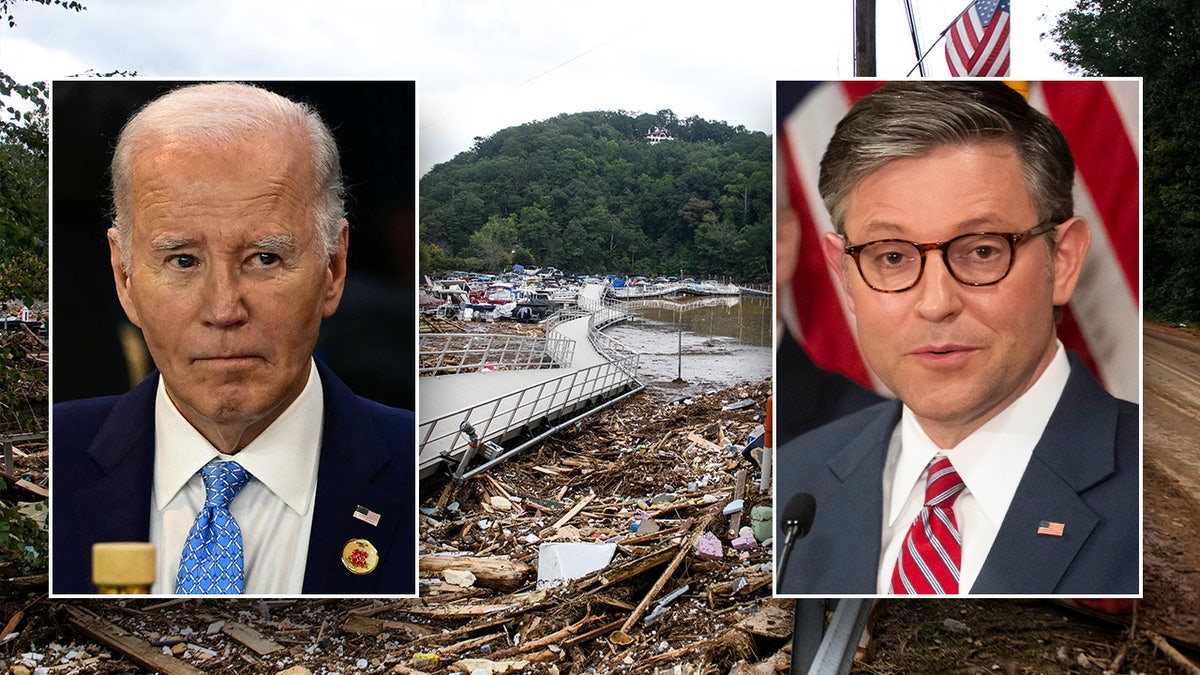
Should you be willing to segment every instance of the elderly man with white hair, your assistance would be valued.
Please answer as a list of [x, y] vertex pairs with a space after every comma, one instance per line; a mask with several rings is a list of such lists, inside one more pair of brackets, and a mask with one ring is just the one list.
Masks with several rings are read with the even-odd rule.
[[91, 545], [119, 541], [149, 542], [157, 548], [155, 593], [196, 594], [415, 593], [413, 414], [357, 397], [312, 355], [322, 321], [338, 309], [346, 278], [349, 239], [338, 147], [316, 110], [259, 87], [232, 82], [183, 86], [149, 103], [127, 122], [118, 139], [111, 166], [115, 221], [108, 234], [112, 272], [119, 300], [129, 320], [141, 330], [157, 370], [124, 396], [67, 402], [54, 406], [53, 592], [91, 593]]

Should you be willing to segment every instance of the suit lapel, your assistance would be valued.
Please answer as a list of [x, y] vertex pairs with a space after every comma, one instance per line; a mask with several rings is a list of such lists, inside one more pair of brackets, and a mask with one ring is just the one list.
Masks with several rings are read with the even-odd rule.
[[814, 481], [817, 509], [812, 533], [796, 545], [805, 548], [805, 554], [799, 556], [806, 569], [789, 569], [790, 573], [802, 587], [812, 590], [800, 592], [868, 594], [875, 593], [880, 548], [882, 503], [881, 484], [889, 440], [899, 418], [900, 404], [894, 401], [883, 406], [879, 413], [818, 470], [828, 470], [832, 477]]
[[86, 556], [90, 560], [90, 543], [112, 541], [149, 541], [150, 498], [153, 473], [154, 441], [154, 401], [158, 379], [153, 373], [127, 394], [119, 398], [88, 449], [88, 455], [104, 474], [92, 486], [78, 491], [71, 501], [83, 540], [87, 540]]
[[[412, 498], [411, 485], [377, 485], [374, 476], [390, 461], [370, 419], [357, 404], [353, 393], [318, 361], [318, 367], [325, 393], [325, 415], [315, 508], [303, 589], [303, 593], [336, 593], [359, 594], [377, 592], [379, 580], [387, 576], [385, 566], [400, 564], [387, 556], [401, 518], [412, 512], [406, 505]], [[349, 541], [356, 538], [366, 539], [380, 552], [378, 569], [364, 575], [353, 574], [341, 562], [342, 550]], [[374, 526], [353, 516], [358, 505], [381, 515], [378, 524]]]
[[[878, 564], [880, 556], [883, 504], [881, 491], [883, 470], [892, 433], [899, 421], [901, 406], [897, 401], [884, 408], [884, 412], [863, 430], [862, 434], [831, 460], [829, 469], [845, 483], [839, 494], [847, 502], [832, 504], [837, 511], [836, 519], [841, 522], [842, 514], [853, 515], [856, 522], [839, 523], [838, 527], [846, 533], [842, 545], [847, 554], [843, 559], [853, 561], [842, 572], [853, 588], [863, 588], [863, 593], [875, 593], [877, 584]], [[865, 518], [858, 514], [868, 514]]]
[[[1010, 593], [1019, 588], [1022, 592], [1052, 593], [1100, 519], [1079, 497], [1075, 490], [1035, 457], [1031, 460], [983, 567], [970, 592], [975, 594]], [[1064, 524], [1062, 537], [1037, 533], [1042, 521]]]
[[[1022, 477], [1011, 504], [983, 567], [970, 592], [974, 594], [1023, 592], [1028, 593], [1053, 593], [1100, 519], [1079, 495], [1116, 472], [1115, 450], [1118, 403], [1106, 394], [1078, 359], [1071, 355], [1071, 376]], [[1064, 524], [1062, 536], [1037, 533], [1041, 521]]]

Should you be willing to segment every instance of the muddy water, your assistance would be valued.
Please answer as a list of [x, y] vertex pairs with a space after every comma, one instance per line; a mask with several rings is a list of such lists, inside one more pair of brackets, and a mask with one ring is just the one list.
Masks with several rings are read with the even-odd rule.
[[605, 331], [641, 354], [639, 374], [649, 389], [668, 400], [723, 388], [742, 382], [757, 382], [770, 377], [772, 352], [772, 312], [771, 297], [746, 297], [698, 298], [687, 301], [657, 301], [628, 304], [627, 309], [637, 318], [609, 328]]

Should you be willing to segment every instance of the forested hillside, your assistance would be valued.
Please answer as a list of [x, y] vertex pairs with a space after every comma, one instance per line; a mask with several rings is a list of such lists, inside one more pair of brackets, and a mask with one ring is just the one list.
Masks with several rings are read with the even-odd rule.
[[1149, 319], [1200, 324], [1200, 95], [1200, 80], [1196, 76], [1200, 63], [1200, 4], [1183, 0], [1078, 0], [1076, 6], [1059, 15], [1051, 34], [1061, 50], [1054, 58], [1067, 65], [1072, 73], [1085, 76], [1122, 77], [1143, 76], [1143, 197], [1144, 313]]
[[[473, 147], [429, 171], [420, 182], [420, 267], [425, 274], [457, 269], [497, 271], [513, 263], [556, 267], [570, 273], [722, 277], [764, 281], [770, 279], [771, 231], [771, 136], [695, 117], [680, 120], [668, 109], [655, 114], [601, 111], [569, 114], [505, 129], [485, 138], [477, 138]], [[666, 130], [674, 138], [651, 145], [645, 136], [654, 129]]]

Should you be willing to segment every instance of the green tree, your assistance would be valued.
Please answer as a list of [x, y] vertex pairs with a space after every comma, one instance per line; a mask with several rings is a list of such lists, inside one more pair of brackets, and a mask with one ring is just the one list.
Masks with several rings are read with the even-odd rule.
[[27, 307], [32, 307], [36, 302], [48, 299], [48, 266], [44, 256], [31, 252], [18, 252], [7, 258], [0, 260], [0, 297], [20, 301]]
[[32, 252], [46, 258], [48, 236], [48, 91], [45, 83], [19, 84], [6, 74], [0, 71], [0, 100], [4, 101], [0, 116], [0, 259], [9, 260], [18, 252]]
[[419, 257], [419, 269], [427, 273], [438, 273], [448, 271], [451, 266], [445, 253], [441, 247], [434, 243], [421, 241], [419, 245], [418, 253]]
[[601, 246], [597, 232], [590, 229], [584, 219], [578, 218], [568, 223], [563, 232], [563, 261], [558, 267], [570, 270], [581, 270], [588, 273], [601, 273], [609, 271], [601, 265]]
[[[48, 133], [47, 88], [46, 83], [20, 84], [0, 70], [0, 303], [15, 298], [30, 302], [48, 297]], [[30, 404], [45, 407], [46, 371], [28, 368], [28, 340], [19, 333], [0, 334], [0, 417], [6, 427], [15, 426], [25, 430], [40, 429], [39, 415], [27, 415]], [[14, 563], [22, 573], [31, 574], [43, 571], [47, 568], [48, 538], [44, 530], [12, 505], [0, 505], [0, 561]], [[16, 0], [0, 0], [0, 12], [11, 30], [17, 25], [13, 9]], [[84, 9], [82, 3], [66, 0], [30, 0], [43, 5], [54, 5], [78, 12]]]
[[475, 254], [483, 263], [488, 270], [495, 271], [507, 268], [510, 263], [511, 256], [515, 254], [519, 244], [516, 225], [512, 217], [492, 216], [485, 225], [470, 236], [471, 248]]
[[[522, 207], [516, 217], [517, 236], [522, 249], [525, 249], [534, 263], [540, 260], [556, 260], [561, 246], [560, 234], [546, 207], [539, 203]], [[529, 264], [514, 259], [514, 263]]]
[[487, 221], [488, 209], [484, 200], [470, 190], [456, 192], [448, 204], [434, 206], [427, 197], [421, 199], [422, 209], [433, 207], [429, 218], [421, 217], [421, 240], [436, 243], [451, 253], [456, 252], [468, 245], [471, 233], [483, 226]]
[[1144, 296], [1147, 315], [1175, 321], [1200, 322], [1200, 204], [1200, 82], [1194, 77], [1200, 62], [1200, 5], [1186, 0], [1079, 0], [1077, 6], [1061, 14], [1050, 33], [1061, 51], [1053, 56], [1077, 74], [1100, 76], [1144, 76], [1143, 162], [1144, 190]]
[[[732, 227], [731, 238], [740, 245], [735, 262], [720, 261], [727, 274], [768, 278], [770, 239], [749, 234], [771, 231], [771, 143], [767, 135], [696, 117], [681, 122], [671, 110], [650, 114], [604, 111], [565, 114], [505, 129], [477, 139], [470, 149], [435, 167], [421, 179], [421, 241], [439, 244], [451, 260], [467, 260], [456, 256], [494, 257], [500, 246], [493, 231], [473, 240], [471, 236], [496, 218], [510, 219], [517, 231], [508, 251], [515, 258], [525, 248], [536, 263], [574, 271], [654, 272], [661, 269], [693, 274], [715, 263], [701, 259], [715, 248], [694, 246], [696, 228], [707, 210], [721, 227]], [[644, 139], [646, 130], [666, 126], [679, 139], [649, 146]], [[749, 242], [762, 245], [755, 251]]]
[[[48, 299], [48, 133], [47, 88], [45, 83], [20, 84], [0, 71], [0, 100], [4, 101], [0, 114], [0, 304], [17, 299], [28, 305]], [[31, 430], [40, 428], [39, 416], [30, 413], [30, 404], [45, 405], [45, 371], [30, 367], [26, 354], [29, 346], [20, 343], [25, 335], [4, 335], [0, 343], [0, 418], [5, 429]]]

